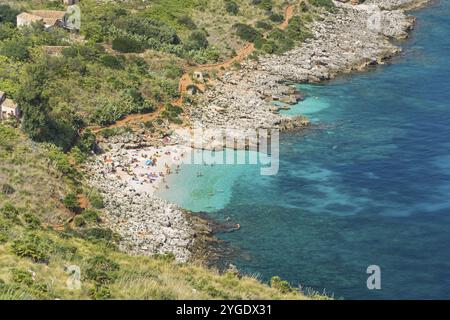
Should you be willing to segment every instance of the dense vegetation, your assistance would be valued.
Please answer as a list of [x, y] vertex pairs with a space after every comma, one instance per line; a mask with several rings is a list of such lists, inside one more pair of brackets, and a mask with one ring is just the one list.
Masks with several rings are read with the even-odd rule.
[[[58, 1], [31, 0], [25, 3], [21, 1], [10, 1], [8, 5], [2, 5], [0, 17], [0, 89], [17, 101], [23, 112], [22, 129], [35, 141], [54, 143], [65, 151], [78, 144], [80, 131], [87, 126], [109, 125], [129, 114], [151, 112], [161, 105], [166, 105], [179, 98], [178, 83], [186, 64], [215, 62], [233, 55], [242, 42], [253, 42], [260, 53], [282, 53], [311, 36], [306, 24], [313, 19], [315, 6], [330, 6], [329, 0], [315, 0], [301, 6], [285, 31], [275, 27], [284, 19], [283, 10], [285, 5], [281, 0], [223, 1], [187, 0], [153, 1], [149, 4], [134, 0], [122, 3], [85, 0], [80, 3], [82, 15], [80, 35], [71, 35], [61, 29], [54, 29], [50, 32], [45, 31], [41, 22], [19, 29], [15, 27], [15, 15], [25, 9], [54, 9], [63, 10], [64, 6]], [[166, 112], [160, 121], [181, 122], [179, 115], [169, 117]], [[213, 26], [206, 21], [216, 21]]]

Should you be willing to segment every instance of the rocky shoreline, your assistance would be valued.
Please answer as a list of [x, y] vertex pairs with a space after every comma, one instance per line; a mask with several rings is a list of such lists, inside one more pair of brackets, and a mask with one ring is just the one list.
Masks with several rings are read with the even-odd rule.
[[206, 263], [213, 261], [218, 261], [219, 252], [223, 252], [224, 244], [212, 235], [218, 230], [222, 231], [233, 230], [236, 226], [223, 224], [211, 220], [205, 215], [190, 213], [173, 204], [159, 198], [153, 194], [153, 188], [161, 187], [155, 183], [151, 184], [143, 182], [144, 178], [134, 173], [134, 178], [124, 176], [121, 172], [135, 169], [132, 165], [139, 165], [130, 159], [130, 154], [134, 154], [131, 159], [135, 159], [142, 153], [152, 151], [160, 154], [159, 161], [163, 161], [161, 151], [186, 148], [175, 141], [168, 145], [161, 141], [156, 146], [154, 142], [149, 142], [143, 134], [129, 133], [113, 137], [99, 143], [99, 148], [103, 151], [89, 165], [87, 169], [90, 177], [90, 184], [102, 193], [105, 210], [102, 220], [103, 224], [121, 236], [118, 248], [131, 254], [148, 255], [172, 253], [178, 262], [184, 262], [191, 260]]
[[[405, 38], [413, 27], [415, 19], [407, 14], [402, 8], [411, 9], [421, 6], [428, 1], [422, 0], [367, 0], [362, 4], [355, 6], [346, 1], [336, 2], [338, 9], [335, 13], [323, 12], [321, 18], [310, 25], [314, 36], [302, 45], [282, 55], [269, 55], [260, 57], [258, 61], [249, 60], [241, 63], [241, 69], [227, 72], [218, 78], [215, 86], [205, 92], [198, 103], [191, 106], [189, 112], [190, 120], [193, 126], [218, 129], [228, 128], [243, 129], [276, 128], [282, 130], [298, 129], [308, 125], [308, 121], [303, 118], [294, 119], [280, 115], [271, 101], [280, 101], [288, 104], [302, 97], [290, 87], [287, 82], [305, 82], [314, 83], [335, 78], [339, 74], [362, 70], [371, 65], [381, 64], [402, 50], [391, 41]], [[136, 254], [150, 255], [169, 252], [173, 253], [178, 261], [184, 262], [190, 260], [210, 260], [215, 254], [209, 255], [211, 242], [214, 246], [219, 243], [212, 235], [214, 228], [205, 218], [188, 213], [176, 206], [145, 192], [139, 192], [113, 175], [106, 174], [100, 156], [90, 167], [92, 185], [98, 188], [104, 195], [106, 213], [105, 224], [122, 236], [121, 249]], [[127, 148], [126, 141], [131, 141], [132, 146], [148, 145], [143, 136], [132, 135], [122, 138], [105, 148], [107, 152], [116, 152], [122, 148]], [[186, 145], [186, 141], [173, 142]]]
[[190, 115], [193, 123], [197, 126], [220, 128], [277, 128], [284, 129], [283, 124], [292, 120], [273, 111], [278, 108], [267, 102], [276, 99], [281, 94], [289, 97], [289, 86], [285, 86], [285, 82], [306, 83], [316, 83], [334, 78], [340, 74], [363, 70], [370, 65], [382, 64], [387, 60], [400, 52], [401, 48], [393, 44], [391, 40], [404, 39], [413, 27], [415, 18], [406, 14], [402, 7], [412, 8], [423, 5], [424, 0], [367, 0], [364, 4], [354, 5], [334, 1], [339, 11], [331, 13], [324, 11], [319, 19], [310, 26], [314, 37], [306, 40], [304, 44], [281, 55], [267, 55], [259, 58], [259, 61], [250, 60], [242, 62], [239, 70], [227, 72], [216, 81], [216, 85], [205, 93], [198, 104], [190, 109]]

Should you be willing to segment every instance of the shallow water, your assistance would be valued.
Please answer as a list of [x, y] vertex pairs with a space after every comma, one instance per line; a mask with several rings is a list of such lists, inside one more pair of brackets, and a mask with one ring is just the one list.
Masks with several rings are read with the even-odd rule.
[[[300, 85], [309, 97], [286, 113], [291, 114], [303, 113], [323, 128], [300, 134], [286, 134], [281, 137], [280, 156], [280, 172], [274, 176], [261, 176], [256, 166], [185, 166], [179, 175], [171, 175], [172, 189], [164, 193], [164, 197], [194, 211], [207, 211], [215, 219], [230, 219], [242, 225], [241, 231], [219, 235], [240, 252], [230, 260], [246, 273], [258, 273], [264, 281], [276, 274], [296, 285], [300, 284], [348, 299], [407, 298], [450, 298], [450, 8], [450, 1], [442, 0], [430, 7], [415, 13], [419, 21], [410, 39], [402, 44], [405, 52], [390, 64], [365, 73], [342, 78], [320, 86]], [[379, 265], [382, 273], [382, 290], [371, 291], [366, 288], [366, 267], [373, 264]]]

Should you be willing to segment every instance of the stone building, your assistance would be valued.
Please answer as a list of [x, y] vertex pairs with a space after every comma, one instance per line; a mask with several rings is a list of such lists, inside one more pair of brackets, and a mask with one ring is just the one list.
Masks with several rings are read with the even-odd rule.
[[15, 104], [13, 100], [6, 98], [6, 94], [4, 92], [0, 91], [0, 120], [4, 120], [10, 118], [19, 118], [20, 116], [20, 111], [17, 105], [18, 104]]
[[64, 11], [42, 10], [32, 10], [28, 12], [24, 12], [20, 13], [17, 17], [17, 27], [29, 25], [35, 22], [42, 21], [44, 24], [45, 29], [50, 29], [54, 27], [58, 27], [65, 28], [67, 23], [67, 13]]

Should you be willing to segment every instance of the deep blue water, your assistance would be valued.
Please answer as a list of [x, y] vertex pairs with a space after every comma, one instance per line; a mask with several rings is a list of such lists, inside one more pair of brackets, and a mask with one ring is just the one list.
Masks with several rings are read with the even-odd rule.
[[[300, 133], [283, 135], [281, 139], [280, 172], [274, 176], [260, 176], [256, 170], [241, 170], [218, 166], [205, 169], [205, 176], [199, 178], [194, 175], [200, 168], [187, 169], [171, 179], [178, 180], [178, 186], [167, 197], [189, 209], [209, 211], [212, 217], [221, 219], [228, 217], [242, 225], [241, 231], [219, 235], [239, 251], [230, 260], [246, 273], [259, 274], [264, 281], [276, 274], [296, 285], [300, 284], [347, 299], [440, 298], [450, 299], [450, 1], [442, 0], [428, 8], [414, 13], [419, 19], [410, 39], [403, 43], [404, 52], [389, 64], [367, 72], [339, 79], [320, 86], [301, 86], [309, 98], [292, 109], [290, 113], [305, 113], [322, 128]], [[373, 264], [381, 267], [382, 290], [371, 291], [366, 288], [366, 267]]]

